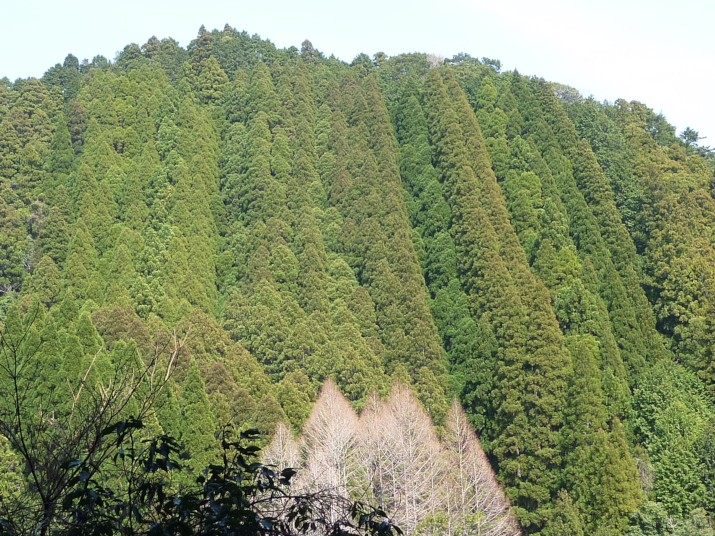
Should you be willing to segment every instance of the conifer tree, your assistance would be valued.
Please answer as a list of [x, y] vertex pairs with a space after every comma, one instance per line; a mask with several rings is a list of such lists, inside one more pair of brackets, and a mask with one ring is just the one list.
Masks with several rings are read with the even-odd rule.
[[280, 405], [272, 394], [267, 393], [259, 400], [256, 409], [254, 419], [255, 427], [263, 434], [269, 435], [273, 434], [277, 426], [281, 423], [287, 421], [287, 417]]
[[[617, 299], [612, 295], [604, 298], [611, 307], [630, 302], [632, 320], [616, 322], [614, 317], [613, 323], [616, 328], [623, 325], [630, 327], [625, 338], [629, 344], [624, 350], [626, 354], [626, 361], [634, 372], [641, 368], [646, 356], [652, 359], [663, 356], [662, 340], [655, 334], [653, 313], [639, 284], [635, 246], [628, 238], [627, 231], [618, 214], [611, 188], [590, 147], [585, 140], [579, 141], [574, 127], [564, 110], [546, 84], [534, 81], [532, 86], [543, 110], [545, 118], [566, 154], [572, 162], [574, 179], [597, 223], [599, 232], [612, 256], [613, 263], [623, 281], [623, 298]], [[594, 257], [594, 261], [602, 263], [604, 255], [602, 253]]]
[[29, 281], [28, 290], [35, 296], [38, 301], [46, 306], [51, 305], [59, 292], [60, 284], [60, 272], [50, 256], [44, 255], [35, 269]]
[[97, 252], [94, 246], [94, 241], [84, 220], [80, 219], [74, 227], [68, 249], [67, 259], [64, 272], [64, 285], [66, 289], [74, 298], [82, 300], [89, 299], [99, 302], [102, 290], [98, 272], [96, 271], [97, 265]]
[[697, 446], [700, 434], [707, 434], [707, 422], [713, 413], [712, 403], [701, 380], [691, 371], [682, 366], [664, 360], [649, 370], [634, 394], [633, 406], [636, 417], [633, 422], [635, 435], [642, 443], [654, 468], [653, 492], [656, 500], [660, 502], [668, 513], [677, 515], [688, 514], [696, 504], [702, 504], [709, 473], [698, 468]]
[[0, 469], [3, 473], [0, 477], [0, 507], [7, 511], [11, 511], [12, 507], [19, 498], [25, 486], [19, 458], [10, 448], [8, 440], [4, 436], [0, 435]]
[[277, 399], [287, 416], [294, 430], [299, 430], [309, 415], [309, 409], [315, 398], [313, 389], [309, 379], [305, 373], [301, 371], [297, 371], [289, 374], [283, 380], [278, 388]]
[[56, 264], [62, 266], [67, 254], [70, 239], [68, 222], [66, 220], [60, 209], [52, 206], [47, 217], [44, 222], [39, 238], [39, 243], [43, 253], [50, 257]]
[[568, 493], [564, 491], [561, 491], [554, 506], [554, 510], [546, 527], [541, 533], [545, 536], [582, 536], [585, 534], [582, 520], [579, 512]]
[[26, 239], [26, 233], [19, 215], [11, 205], [7, 203], [4, 194], [0, 197], [0, 285], [4, 293], [19, 290], [26, 273], [27, 256], [29, 245]]
[[641, 491], [637, 476], [636, 466], [629, 454], [628, 446], [623, 427], [618, 420], [614, 420], [610, 434], [602, 429], [595, 433], [594, 441], [582, 462], [581, 469], [584, 475], [584, 482], [576, 485], [574, 491], [578, 496], [576, 503], [582, 505], [581, 509], [587, 521], [585, 525], [592, 530], [605, 529], [615, 534], [622, 533], [627, 526], [629, 517], [635, 512], [641, 501]]
[[207, 466], [215, 456], [216, 444], [214, 437], [216, 430], [216, 425], [206, 393], [205, 384], [201, 376], [198, 365], [195, 360], [192, 360], [184, 382], [182, 386], [183, 397], [182, 420], [182, 438], [191, 457], [189, 466], [196, 472]]
[[[194, 475], [215, 457], [217, 426], [261, 429], [276, 464], [310, 467], [300, 486], [318, 492], [320, 475], [329, 474], [345, 496], [358, 492], [380, 502], [413, 534], [517, 534], [516, 521], [526, 534], [706, 534], [713, 505], [713, 360], [715, 256], [712, 161], [689, 129], [680, 139], [664, 118], [638, 102], [597, 103], [570, 88], [500, 70], [498, 61], [461, 54], [443, 62], [422, 54], [360, 56], [350, 65], [322, 54], [311, 44], [285, 49], [227, 26], [221, 32], [202, 29], [186, 50], [169, 38], [126, 47], [113, 64], [100, 56], [85, 65], [70, 55], [42, 78], [0, 82], [0, 315], [4, 337], [22, 332], [37, 351], [37, 374], [27, 392], [27, 409], [86, 410], [78, 393], [108, 388], [125, 353], [145, 360], [181, 345], [175, 372], [157, 399], [157, 419], [146, 420], [147, 432], [177, 433], [187, 445]], [[304, 426], [305, 440], [300, 449], [292, 434]], [[336, 402], [329, 412], [322, 397], [331, 391]], [[401, 384], [384, 403], [391, 381]], [[447, 402], [455, 394], [466, 412]], [[141, 390], [124, 413], [138, 407]]]
[[[431, 71], [425, 89], [431, 138], [438, 149], [438, 171], [442, 174], [453, 205], [453, 229], [458, 256], [463, 261], [464, 287], [472, 297], [473, 314], [487, 313], [493, 329], [499, 334], [500, 354], [494, 397], [496, 409], [496, 434], [491, 448], [499, 461], [500, 475], [522, 525], [532, 530], [540, 528], [547, 518], [551, 494], [556, 492], [555, 468], [561, 463], [555, 432], [560, 425], [564, 383], [571, 366], [571, 359], [551, 308], [548, 293], [528, 269], [523, 251], [510, 224], [503, 199], [499, 193], [475, 116], [453, 77], [448, 76], [446, 85], [436, 71]], [[537, 386], [538, 397], [522, 398], [522, 393]]]

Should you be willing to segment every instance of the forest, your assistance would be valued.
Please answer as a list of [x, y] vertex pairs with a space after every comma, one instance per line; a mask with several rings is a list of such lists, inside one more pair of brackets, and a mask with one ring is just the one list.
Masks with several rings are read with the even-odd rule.
[[[498, 60], [461, 54], [450, 59], [423, 53], [359, 55], [350, 64], [322, 53], [309, 42], [285, 49], [227, 25], [220, 31], [202, 27], [186, 49], [170, 38], [128, 45], [112, 60], [99, 56], [81, 61], [71, 54], [38, 79], [0, 80], [0, 535], [229, 534], [399, 534], [410, 536], [715, 536], [715, 154], [690, 127], [679, 134], [666, 118], [637, 101], [600, 102], [563, 84], [504, 70]], [[240, 529], [229, 531], [231, 512], [240, 512]]]

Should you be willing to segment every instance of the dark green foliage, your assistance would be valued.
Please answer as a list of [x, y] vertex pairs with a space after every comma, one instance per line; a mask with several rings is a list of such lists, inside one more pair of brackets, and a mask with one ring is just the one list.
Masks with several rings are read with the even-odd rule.
[[[442, 376], [441, 354], [419, 282], [417, 264], [395, 186], [397, 173], [387, 119], [375, 84], [360, 88], [352, 77], [344, 78], [344, 97], [317, 113], [314, 84], [302, 60], [294, 68], [273, 64], [272, 72], [262, 63], [253, 68], [246, 89], [246, 115], [228, 128], [222, 182], [230, 229], [224, 263], [234, 259], [234, 280], [225, 279], [227, 290], [236, 285], [226, 303], [226, 327], [278, 378], [302, 367], [314, 384], [332, 376], [357, 406], [372, 388], [384, 392], [388, 386], [387, 374], [398, 360], [414, 360], [409, 369], [415, 383], [421, 377], [436, 416], [445, 412], [443, 380], [433, 381], [419, 371], [426, 365]], [[365, 106], [365, 98], [372, 98], [374, 117], [356, 115], [354, 105]], [[317, 131], [339, 137], [324, 145], [313, 135], [317, 120]], [[397, 214], [396, 222], [385, 221], [383, 229], [375, 212]], [[351, 184], [350, 174], [361, 168], [366, 172], [361, 183]], [[291, 408], [290, 420], [296, 426], [306, 415]], [[398, 259], [407, 270], [398, 276], [392, 269]], [[293, 397], [284, 392], [281, 403], [291, 405]], [[367, 134], [372, 128], [376, 134], [371, 148]], [[377, 163], [384, 161], [393, 165], [381, 171]], [[337, 231], [340, 235], [336, 242], [325, 235]], [[375, 156], [382, 150], [388, 152], [383, 160]], [[383, 203], [396, 204], [394, 209], [383, 208]], [[353, 113], [353, 121], [346, 123], [344, 117]], [[338, 175], [344, 183], [336, 191]], [[356, 146], [349, 148], [348, 136]]]
[[[384, 396], [395, 379], [412, 386], [437, 426], [443, 424], [448, 397], [456, 395], [464, 406], [526, 534], [710, 534], [715, 492], [715, 356], [715, 248], [712, 156], [691, 128], [678, 136], [662, 115], [637, 102], [599, 103], [566, 86], [501, 70], [499, 61], [461, 54], [448, 60], [422, 54], [358, 56], [350, 65], [325, 55], [309, 42], [286, 49], [226, 25], [221, 31], [202, 28], [186, 50], [171, 38], [127, 45], [112, 63], [100, 56], [82, 64], [72, 55], [36, 79], [0, 83], [0, 317], [7, 338], [27, 324], [38, 358], [27, 409], [50, 403], [68, 413], [78, 392], [105, 390], [129, 354], [135, 366], [157, 359], [156, 378], [174, 366], [174, 375], [157, 395], [155, 415], [143, 421], [154, 436], [169, 431], [184, 441], [190, 459], [177, 482], [187, 486], [203, 467], [219, 460], [219, 431], [256, 428], [270, 435], [281, 421], [299, 431], [323, 382], [330, 377], [359, 411], [372, 391]], [[232, 470], [225, 460], [190, 497], [198, 505]], [[10, 459], [0, 444], [0, 465]]]
[[[557, 487], [554, 472], [560, 461], [555, 432], [561, 424], [565, 376], [571, 368], [571, 359], [543, 288], [528, 269], [523, 251], [520, 247], [493, 174], [476, 118], [450, 72], [445, 71], [445, 81], [432, 70], [425, 89], [431, 140], [438, 150], [437, 168], [444, 182], [446, 196], [453, 208], [452, 231], [457, 250], [460, 278], [470, 301], [471, 313], [493, 331], [497, 342], [495, 382], [490, 401], [494, 406], [494, 434], [491, 445], [492, 452], [499, 463], [502, 481], [522, 523], [532, 531], [542, 526], [547, 517], [547, 506]], [[538, 396], [521, 398], [531, 388], [539, 392]]]

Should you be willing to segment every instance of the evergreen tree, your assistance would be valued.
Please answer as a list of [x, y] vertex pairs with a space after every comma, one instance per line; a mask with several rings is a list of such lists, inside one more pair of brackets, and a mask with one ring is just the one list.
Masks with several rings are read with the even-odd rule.
[[57, 264], [62, 266], [66, 257], [70, 239], [68, 222], [65, 220], [66, 216], [62, 214], [61, 209], [55, 206], [51, 208], [48, 215], [43, 224], [39, 239], [40, 246], [43, 252], [53, 260]]
[[97, 252], [94, 246], [94, 241], [84, 221], [80, 219], [75, 225], [69, 245], [64, 274], [64, 287], [74, 298], [82, 300], [89, 299], [99, 302], [101, 295], [101, 284], [99, 274], [96, 270], [97, 266]]
[[59, 293], [60, 285], [60, 271], [50, 256], [44, 255], [35, 269], [29, 281], [28, 290], [35, 296], [38, 301], [46, 306], [51, 305]]
[[[550, 299], [544, 288], [527, 268], [524, 254], [509, 223], [503, 198], [494, 188], [498, 188], [486, 154], [479, 126], [454, 78], [448, 74], [445, 83], [436, 71], [431, 71], [425, 88], [430, 134], [439, 151], [438, 170], [442, 175], [453, 206], [453, 229], [458, 256], [463, 262], [464, 285], [473, 302], [473, 315], [486, 314], [498, 338], [500, 349], [495, 389], [492, 394], [496, 408], [496, 432], [491, 448], [499, 461], [500, 475], [522, 525], [532, 530], [540, 528], [547, 518], [551, 495], [556, 489], [555, 468], [561, 462], [555, 433], [560, 424], [565, 377], [571, 366], [570, 357], [550, 306]], [[530, 389], [536, 389], [537, 397], [521, 398]], [[508, 269], [504, 259], [509, 259]]]
[[[157, 376], [172, 361], [175, 371], [157, 400], [157, 417], [146, 421], [147, 433], [177, 432], [188, 448], [193, 475], [216, 458], [218, 426], [276, 434], [271, 455], [282, 464], [310, 465], [313, 476], [329, 472], [346, 494], [357, 492], [382, 500], [411, 532], [422, 534], [516, 534], [511, 512], [526, 534], [709, 534], [713, 500], [713, 335], [715, 258], [712, 160], [690, 128], [679, 137], [663, 117], [637, 101], [595, 102], [571, 88], [502, 70], [498, 61], [461, 54], [445, 61], [422, 54], [358, 56], [350, 65], [320, 52], [309, 42], [286, 49], [227, 26], [221, 31], [202, 28], [186, 50], [169, 38], [125, 47], [113, 64], [100, 56], [82, 64], [71, 54], [42, 78], [0, 82], [0, 311], [3, 338], [22, 333], [37, 351], [37, 370], [26, 397], [28, 411], [87, 411], [80, 393], [110, 389], [124, 359], [157, 361]], [[333, 393], [345, 430], [317, 421], [325, 406], [315, 395]], [[291, 433], [304, 426], [307, 441], [299, 453]], [[140, 389], [121, 414], [132, 414], [146, 393]], [[464, 405], [466, 416], [447, 402], [455, 394]], [[322, 426], [342, 445], [314, 435]], [[392, 381], [404, 384], [382, 403]], [[0, 466], [12, 458], [0, 445]]]
[[182, 416], [182, 438], [191, 457], [189, 464], [193, 471], [199, 471], [210, 463], [215, 456], [217, 444], [214, 435], [216, 427], [213, 413], [206, 392], [205, 384], [201, 376], [198, 365], [195, 360], [192, 360], [184, 382], [182, 386], [183, 399]]
[[0, 435], [0, 468], [2, 471], [2, 476], [0, 476], [0, 508], [10, 510], [12, 505], [18, 500], [25, 486], [19, 458], [11, 449], [8, 441], [5, 437]]
[[4, 193], [0, 196], [0, 283], [3, 293], [20, 290], [21, 285], [27, 271], [27, 264], [29, 260], [27, 256], [30, 245], [26, 239], [26, 232], [19, 215], [15, 209], [5, 201], [6, 197]]
[[541, 534], [545, 536], [584, 536], [584, 528], [580, 513], [574, 504], [567, 492], [561, 491], [556, 502], [549, 522]]
[[45, 166], [47, 171], [53, 174], [53, 184], [63, 184], [71, 171], [75, 155], [69, 130], [67, 126], [67, 119], [63, 115], [58, 116], [52, 141], [46, 161]]

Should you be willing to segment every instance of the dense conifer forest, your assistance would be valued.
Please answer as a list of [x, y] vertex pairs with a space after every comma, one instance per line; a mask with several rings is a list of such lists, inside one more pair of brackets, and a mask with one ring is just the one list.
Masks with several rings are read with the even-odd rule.
[[[570, 87], [502, 70], [497, 60], [419, 54], [358, 56], [349, 64], [316, 50], [309, 41], [286, 50], [227, 25], [223, 30], [201, 31], [185, 50], [170, 38], [129, 45], [112, 61], [100, 56], [81, 62], [71, 54], [38, 79], [0, 80], [0, 534], [148, 534], [166, 511], [148, 506], [144, 514], [116, 498], [132, 487], [127, 461], [146, 444], [158, 448], [147, 482], [166, 481], [165, 493], [178, 493], [207, 480], [227, 449], [226, 430], [243, 433], [266, 467], [297, 469], [292, 488], [305, 494], [330, 492], [380, 507], [407, 535], [714, 536], [715, 523], [715, 156], [690, 128], [679, 135], [666, 119], [638, 101], [597, 102]], [[133, 423], [131, 448], [116, 450]], [[325, 519], [346, 514], [331, 504]], [[166, 462], [174, 448], [182, 463]]]

